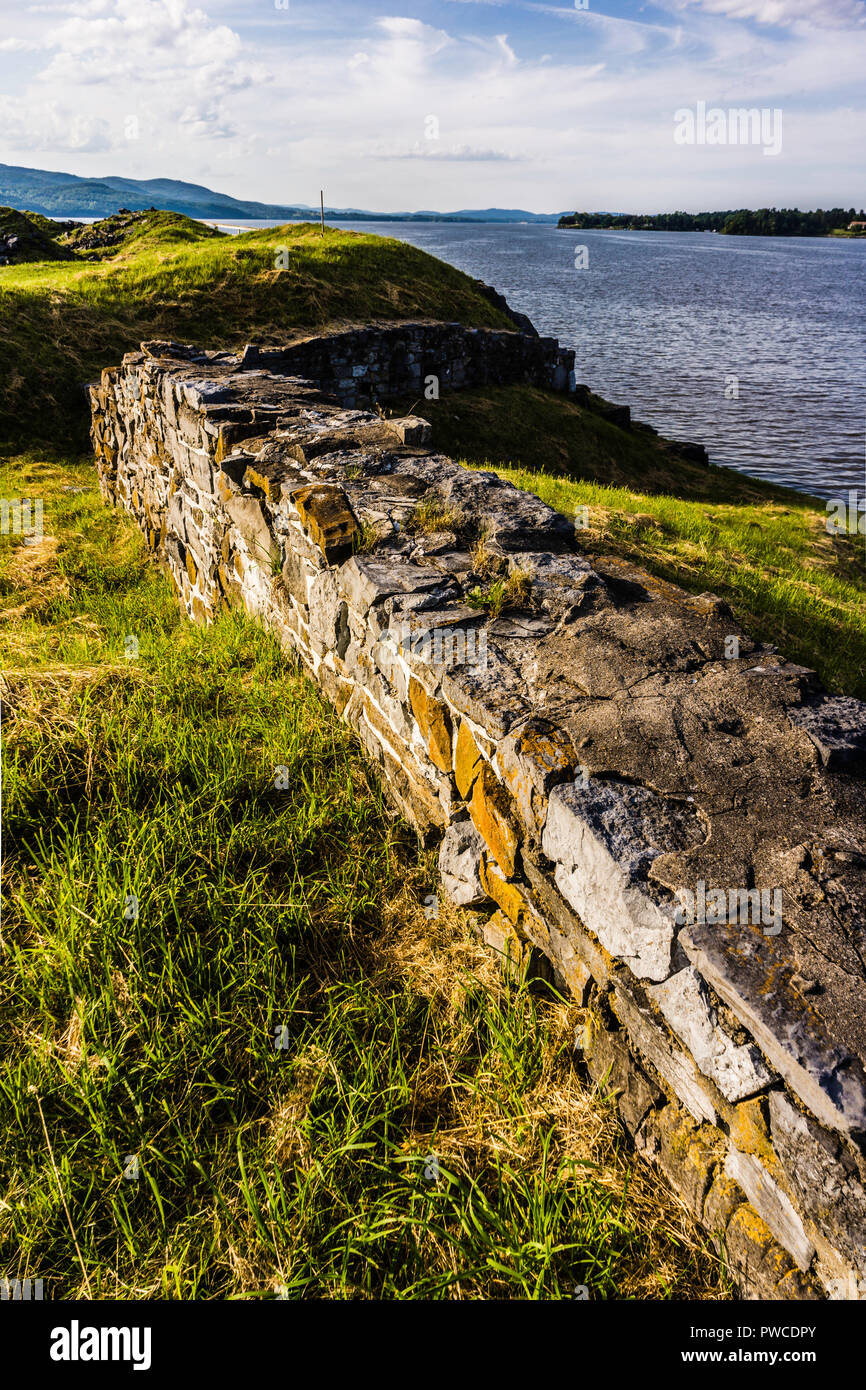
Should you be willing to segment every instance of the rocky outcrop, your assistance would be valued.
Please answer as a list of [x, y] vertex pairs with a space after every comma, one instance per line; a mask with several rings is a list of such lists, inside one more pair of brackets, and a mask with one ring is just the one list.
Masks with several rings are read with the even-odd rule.
[[[640, 1152], [666, 1174], [696, 1217], [718, 1236], [744, 1293], [777, 1298], [844, 1296], [866, 1284], [866, 809], [863, 776], [864, 706], [827, 699], [813, 673], [754, 643], [713, 595], [695, 597], [626, 564], [590, 564], [571, 521], [489, 473], [468, 470], [434, 451], [423, 419], [389, 420], [357, 407], [357, 381], [338, 335], [296, 352], [206, 353], [162, 343], [146, 345], [92, 387], [93, 435], [104, 496], [133, 513], [192, 618], [208, 623], [223, 604], [242, 604], [293, 649], [376, 762], [393, 802], [429, 843], [441, 839], [442, 884], [455, 901], [484, 909], [484, 937], [510, 964], [547, 971], [574, 998], [578, 1060], [612, 1093]], [[313, 362], [335, 394], [295, 372]], [[400, 340], [384, 329], [380, 365]], [[455, 326], [445, 325], [440, 342], [458, 342]], [[436, 365], [425, 349], [419, 371]]]

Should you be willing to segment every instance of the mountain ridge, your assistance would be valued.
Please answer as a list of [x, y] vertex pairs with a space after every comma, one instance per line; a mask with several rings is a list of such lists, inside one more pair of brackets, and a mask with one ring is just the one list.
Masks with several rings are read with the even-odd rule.
[[[306, 219], [319, 213], [319, 207], [301, 203], [281, 204], [238, 199], [200, 185], [167, 178], [140, 180], [113, 175], [85, 178], [61, 172], [0, 164], [0, 204], [53, 217], [107, 216], [118, 209], [118, 198], [132, 211], [148, 210], [153, 206], [195, 217], [278, 220]], [[419, 221], [534, 222], [555, 225], [561, 213], [539, 214], [520, 209], [464, 209], [446, 213], [433, 211], [380, 213], [358, 208], [325, 207], [326, 214], [346, 220], [381, 221]]]

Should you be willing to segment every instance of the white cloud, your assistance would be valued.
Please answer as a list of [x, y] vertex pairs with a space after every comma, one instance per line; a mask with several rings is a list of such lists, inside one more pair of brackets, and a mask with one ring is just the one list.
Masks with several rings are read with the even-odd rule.
[[[450, 31], [399, 13], [372, 17], [361, 3], [332, 11], [328, 0], [278, 13], [264, 0], [94, 0], [72, 1], [50, 17], [28, 8], [15, 37], [45, 51], [41, 75], [32, 81], [16, 53], [0, 45], [0, 72], [9, 69], [8, 100], [0, 109], [0, 152], [27, 149], [79, 155], [59, 165], [87, 175], [105, 171], [104, 150], [113, 150], [112, 169], [136, 177], [163, 175], [207, 183], [244, 198], [316, 204], [323, 183], [329, 203], [377, 208], [518, 205], [551, 211], [574, 204], [631, 209], [820, 201], [863, 201], [852, 185], [866, 131], [862, 85], [865, 32], [835, 27], [830, 19], [863, 9], [862, 0], [815, 0], [823, 22], [805, 22], [801, 0], [660, 0], [672, 10], [667, 23], [645, 23], [559, 4], [517, 3], [505, 29], [502, 10], [487, 10], [484, 29], [468, 4], [441, 7]], [[702, 98], [712, 105], [784, 107], [784, 152], [775, 162], [750, 149], [688, 151], [673, 144], [673, 112]], [[755, 27], [758, 11], [782, 5], [788, 22]], [[125, 139], [125, 121], [139, 118], [141, 138]]]
[[388, 151], [384, 150], [375, 152], [373, 157], [380, 159], [424, 160], [481, 163], [511, 161], [518, 161], [526, 157], [497, 149], [484, 149], [463, 145], [455, 145], [443, 148], [430, 145], [426, 146], [417, 143], [408, 149]]
[[12, 98], [0, 97], [0, 125], [6, 146], [12, 151], [58, 151], [81, 154], [101, 152], [111, 148], [111, 130], [108, 122], [101, 118], [72, 113], [53, 102], [44, 103], [37, 110], [23, 109]]
[[751, 19], [766, 25], [795, 26], [842, 29], [848, 29], [866, 25], [866, 6], [862, 0], [674, 0], [677, 9], [696, 6], [706, 13], [741, 20]]

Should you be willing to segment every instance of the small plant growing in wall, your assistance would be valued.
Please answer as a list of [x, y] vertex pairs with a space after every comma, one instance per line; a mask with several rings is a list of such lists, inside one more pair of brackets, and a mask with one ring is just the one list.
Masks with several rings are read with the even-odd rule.
[[465, 519], [460, 509], [449, 505], [436, 493], [425, 499], [417, 505], [411, 519], [410, 525], [413, 532], [428, 534], [447, 531], [457, 534], [465, 525]]
[[382, 537], [382, 531], [375, 523], [363, 522], [356, 531], [353, 538], [353, 553], [362, 554], [372, 552], [378, 542]]
[[471, 607], [485, 608], [493, 619], [498, 617], [504, 609], [522, 606], [528, 601], [531, 592], [532, 578], [529, 572], [522, 570], [515, 570], [507, 579], [499, 578], [492, 581], [486, 589], [477, 586], [467, 594], [466, 601]]

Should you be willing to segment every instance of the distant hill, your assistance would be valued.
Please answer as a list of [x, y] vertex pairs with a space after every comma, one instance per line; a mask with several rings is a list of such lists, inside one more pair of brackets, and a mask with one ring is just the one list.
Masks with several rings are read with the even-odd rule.
[[[199, 185], [165, 178], [138, 180], [115, 176], [87, 179], [66, 173], [0, 164], [0, 204], [34, 211], [50, 217], [107, 217], [122, 205], [132, 211], [148, 210], [155, 207], [197, 218], [245, 220], [254, 219], [305, 220], [320, 210], [304, 204], [284, 205], [237, 199]], [[434, 211], [378, 213], [356, 208], [325, 207], [327, 215], [345, 220], [379, 220], [534, 222], [555, 224], [561, 214], [537, 214], [518, 209], [459, 210], [448, 214]]]

